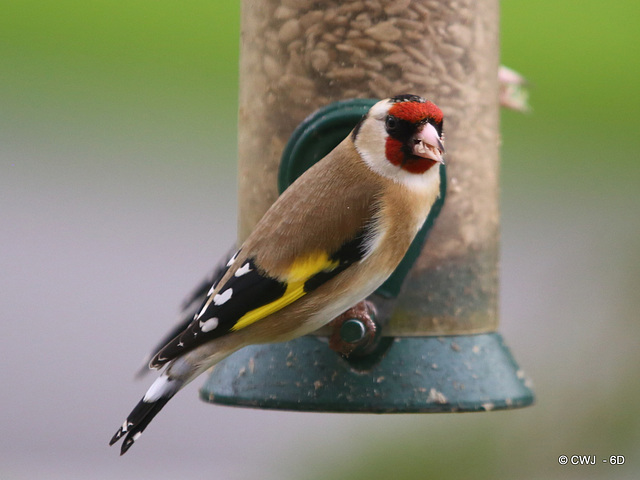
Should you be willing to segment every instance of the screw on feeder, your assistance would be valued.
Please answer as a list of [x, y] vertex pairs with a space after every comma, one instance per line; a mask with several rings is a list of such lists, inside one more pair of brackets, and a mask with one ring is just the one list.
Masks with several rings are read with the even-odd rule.
[[343, 323], [340, 329], [340, 336], [343, 341], [352, 344], [356, 344], [364, 339], [367, 330], [365, 326], [359, 319], [355, 318], [350, 318]]
[[329, 341], [329, 347], [335, 351], [346, 357], [353, 356], [363, 356], [372, 352], [376, 347], [378, 343], [380, 329], [376, 322], [376, 308], [372, 302], [366, 300], [359, 303], [334, 319], [329, 325], [332, 331]]

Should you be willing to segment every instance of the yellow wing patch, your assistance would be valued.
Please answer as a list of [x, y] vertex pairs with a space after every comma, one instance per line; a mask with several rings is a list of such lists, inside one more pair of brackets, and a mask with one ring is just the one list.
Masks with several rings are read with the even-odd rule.
[[297, 282], [292, 284], [288, 284], [287, 288], [283, 296], [276, 300], [258, 308], [248, 312], [237, 321], [231, 329], [232, 331], [236, 331], [245, 327], [283, 308], [301, 297], [306, 293], [303, 288], [304, 286], [304, 282]]
[[289, 269], [286, 279], [287, 283], [304, 282], [317, 273], [324, 270], [331, 270], [337, 267], [339, 262], [335, 260], [330, 260], [328, 254], [323, 251], [318, 251], [304, 258], [296, 260]]
[[319, 251], [305, 257], [297, 260], [290, 266], [286, 276], [286, 281], [287, 287], [284, 294], [280, 298], [244, 314], [234, 325], [231, 330], [236, 331], [246, 327], [251, 324], [275, 312], [280, 310], [305, 295], [304, 286], [305, 282], [314, 275], [322, 271], [330, 271], [336, 268], [340, 263], [335, 260], [330, 260], [326, 252]]

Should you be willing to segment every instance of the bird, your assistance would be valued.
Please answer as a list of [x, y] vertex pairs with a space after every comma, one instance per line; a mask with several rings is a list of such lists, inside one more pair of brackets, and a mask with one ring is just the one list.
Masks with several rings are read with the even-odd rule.
[[288, 187], [267, 211], [248, 237], [212, 282], [201, 303], [187, 322], [172, 331], [173, 338], [157, 349], [149, 363], [149, 368], [160, 370], [160, 374], [111, 439], [110, 446], [124, 437], [120, 454], [126, 453], [158, 413], [175, 394], [203, 372], [244, 346], [287, 341], [313, 332], [374, 292], [391, 274], [402, 259], [440, 194], [440, 167], [444, 162], [443, 112], [433, 103], [415, 94], [401, 94], [376, 102], [343, 141]]

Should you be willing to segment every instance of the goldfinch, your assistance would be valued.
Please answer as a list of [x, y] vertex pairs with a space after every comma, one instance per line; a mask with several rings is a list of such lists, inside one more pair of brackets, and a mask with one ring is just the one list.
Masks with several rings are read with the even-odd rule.
[[437, 106], [416, 95], [403, 94], [377, 102], [338, 146], [296, 180], [272, 205], [208, 291], [205, 302], [196, 310], [192, 321], [170, 341], [156, 352], [148, 365], [154, 369], [164, 369], [109, 442], [111, 446], [125, 435], [121, 455], [129, 449], [156, 415], [177, 392], [199, 375], [245, 345], [287, 341], [314, 331], [371, 294], [389, 277], [401, 260], [439, 195], [440, 185], [439, 165], [443, 163], [443, 114]]

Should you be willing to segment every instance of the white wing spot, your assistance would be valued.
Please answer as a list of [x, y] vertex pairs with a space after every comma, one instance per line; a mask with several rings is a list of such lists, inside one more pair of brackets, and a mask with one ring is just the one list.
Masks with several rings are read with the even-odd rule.
[[249, 261], [240, 268], [234, 273], [235, 277], [239, 277], [244, 275], [248, 273], [253, 270], [250, 267]]
[[200, 321], [200, 326], [203, 333], [206, 333], [218, 327], [219, 321], [217, 317], [213, 317], [204, 322]]
[[225, 303], [231, 298], [233, 293], [233, 288], [229, 288], [222, 293], [214, 295], [213, 300], [214, 304], [217, 306], [221, 305]]
[[134, 440], [132, 441], [137, 441], [140, 437], [142, 434], [142, 432], [137, 432], [137, 433], [133, 435], [132, 439]]
[[228, 262], [226, 265], [228, 267], [229, 267], [233, 264], [236, 259], [239, 252], [238, 250]]
[[217, 284], [215, 282], [211, 287], [207, 294], [207, 298], [208, 296], [209, 298], [215, 289]]

